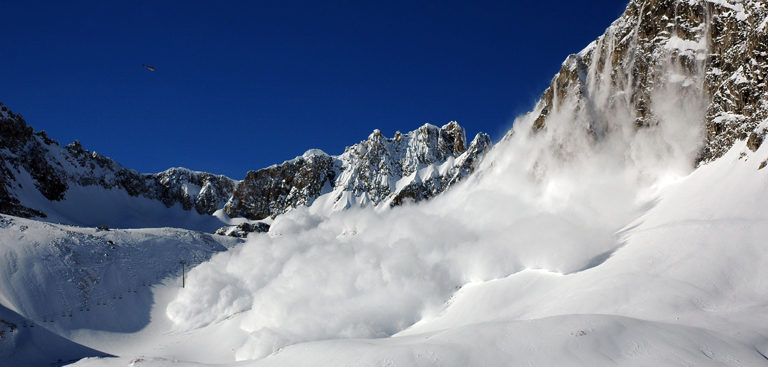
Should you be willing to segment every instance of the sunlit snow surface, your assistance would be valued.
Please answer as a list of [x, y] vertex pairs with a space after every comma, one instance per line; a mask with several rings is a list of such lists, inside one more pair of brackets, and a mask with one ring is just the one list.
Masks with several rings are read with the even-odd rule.
[[[156, 314], [170, 317], [160, 329], [135, 335], [151, 348], [105, 350], [122, 358], [82, 360], [76, 366], [170, 366], [197, 365], [180, 361], [225, 362], [239, 359], [256, 366], [329, 365], [467, 366], [526, 365], [768, 365], [761, 353], [768, 351], [768, 303], [765, 240], [768, 236], [768, 171], [756, 169], [768, 156], [768, 148], [742, 156], [745, 146], [740, 142], [727, 156], [688, 175], [657, 176], [653, 187], [630, 186], [626, 175], [594, 171], [558, 183], [558, 200], [550, 203], [548, 183], [542, 187], [497, 179], [489, 189], [490, 176], [510, 172], [490, 167], [474, 181], [427, 205], [411, 206], [379, 214], [367, 210], [323, 216], [302, 209], [280, 218], [269, 235], [253, 235], [247, 244], [217, 256], [190, 272], [189, 287], [159, 304]], [[600, 200], [600, 192], [622, 192], [620, 183], [629, 185], [626, 194]]]

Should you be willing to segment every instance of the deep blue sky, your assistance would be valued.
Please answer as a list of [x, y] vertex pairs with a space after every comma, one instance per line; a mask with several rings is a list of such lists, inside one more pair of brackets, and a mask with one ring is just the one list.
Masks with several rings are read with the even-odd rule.
[[[530, 109], [569, 53], [577, 52], [602, 33], [623, 10], [628, 0], [560, 1], [330, 1], [178, 1], [0, 1], [0, 101], [25, 116], [28, 123], [65, 144], [77, 139], [88, 149], [95, 150], [141, 172], [157, 172], [176, 165], [242, 178], [247, 170], [260, 168], [298, 156], [311, 147], [338, 155], [347, 146], [363, 140], [376, 127], [391, 137], [395, 130], [409, 131], [428, 121], [438, 125], [457, 119], [470, 136], [482, 130], [497, 139], [510, 127], [513, 117]], [[145, 71], [141, 64], [155, 65], [156, 72]]]

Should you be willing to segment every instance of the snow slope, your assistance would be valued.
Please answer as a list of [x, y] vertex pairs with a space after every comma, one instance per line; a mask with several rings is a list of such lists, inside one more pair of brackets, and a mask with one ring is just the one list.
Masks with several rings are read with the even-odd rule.
[[[435, 317], [418, 323], [400, 334], [408, 335], [500, 319], [536, 319], [555, 315], [589, 313], [622, 315], [657, 322], [689, 325], [714, 331], [755, 347], [765, 353], [768, 346], [768, 298], [764, 291], [768, 281], [768, 271], [763, 265], [768, 259], [764, 242], [768, 235], [768, 214], [764, 209], [768, 203], [768, 171], [758, 171], [759, 164], [768, 157], [768, 149], [764, 148], [755, 153], [738, 158], [746, 149], [742, 142], [719, 161], [701, 168], [689, 176], [666, 188], [653, 208], [620, 233], [624, 245], [598, 266], [577, 273], [562, 275], [531, 271], [525, 271], [500, 279], [467, 285], [454, 295], [452, 302]], [[718, 200], [704, 200], [713, 197]]]
[[[652, 366], [675, 365], [713, 366], [734, 365], [763, 366], [767, 361], [753, 349], [740, 345], [709, 331], [679, 325], [659, 323], [616, 316], [598, 315], [569, 315], [526, 321], [498, 321], [415, 336], [368, 340], [345, 340], [323, 341], [290, 346], [259, 362], [243, 363], [236, 366], [458, 366]], [[81, 367], [130, 365], [153, 367], [182, 366], [201, 366], [196, 363], [182, 362], [161, 358], [144, 357], [143, 359], [86, 359], [74, 365]]]
[[[179, 262], [183, 260], [192, 265], [203, 262], [214, 253], [226, 250], [240, 241], [231, 238], [171, 228], [103, 231], [91, 228], [65, 226], [8, 216], [0, 216], [0, 258], [3, 262], [0, 272], [0, 301], [4, 306], [38, 322], [46, 323], [46, 327], [59, 331], [82, 328], [128, 332], [138, 330], [148, 322], [149, 308], [152, 304], [151, 286], [170, 276], [176, 276], [181, 270]], [[53, 301], [44, 301], [52, 296]], [[118, 319], [114, 314], [122, 314]]]
[[60, 359], [66, 361], [104, 353], [67, 340], [77, 330], [107, 331], [119, 334], [139, 331], [151, 322], [150, 313], [155, 302], [153, 289], [164, 282], [170, 282], [172, 288], [181, 286], [176, 278], [181, 272], [179, 261], [184, 260], [191, 267], [206, 260], [213, 254], [230, 248], [241, 242], [237, 239], [185, 230], [167, 228], [124, 230], [102, 230], [54, 224], [2, 215], [0, 222], [0, 318], [10, 320], [17, 325], [37, 325], [29, 328], [19, 328], [7, 338], [0, 338], [0, 365], [47, 366]]
[[[422, 273], [414, 263], [433, 255], [433, 262], [453, 261], [452, 268], [461, 264], [429, 247], [421, 252], [393, 242], [388, 254], [346, 242], [347, 249], [335, 249], [336, 261], [352, 271], [339, 266], [327, 271], [328, 263], [295, 267], [284, 265], [280, 271], [291, 274], [290, 284], [278, 277], [259, 290], [269, 297], [254, 296], [251, 311], [233, 312], [234, 318], [189, 331], [196, 340], [242, 348], [244, 340], [251, 353], [268, 343], [267, 358], [235, 364], [219, 358], [218, 362], [235, 366], [295, 366], [316, 365], [481, 366], [532, 365], [595, 366], [629, 365], [768, 366], [768, 295], [764, 291], [768, 277], [764, 264], [768, 261], [764, 246], [768, 233], [768, 218], [764, 209], [768, 203], [768, 170], [758, 170], [759, 164], [768, 158], [768, 145], [752, 154], [741, 142], [720, 160], [659, 187], [651, 206], [645, 206], [641, 215], [618, 232], [613, 252], [580, 269], [561, 271], [532, 266], [511, 266], [509, 276], [481, 276], [470, 267], [463, 270], [478, 278], [456, 289], [447, 289], [431, 311], [423, 302], [414, 307], [412, 301], [431, 298], [451, 276], [449, 271], [438, 272], [435, 265]], [[190, 366], [199, 364], [183, 360], [201, 361], [165, 349], [146, 354], [144, 349], [117, 359], [89, 358], [75, 366], [121, 366], [141, 357], [140, 366]], [[387, 271], [398, 291], [388, 290], [358, 268], [353, 258]], [[258, 259], [245, 255], [245, 248], [238, 248], [230, 259], [227, 252], [214, 257], [213, 264], [227, 256], [231, 268], [235, 258], [251, 264]], [[413, 314], [418, 321], [409, 326], [395, 318], [399, 314]], [[229, 329], [236, 337], [206, 336], [207, 331]], [[340, 238], [360, 236], [372, 229], [358, 227], [359, 232], [340, 232]], [[201, 276], [208, 263], [190, 274], [196, 283], [205, 281]], [[183, 290], [171, 304], [183, 301], [185, 292], [201, 292], [195, 287]], [[320, 340], [292, 345], [296, 335]], [[386, 262], [389, 255], [404, 265], [399, 270]], [[286, 295], [273, 288], [284, 289], [300, 301], [284, 301]], [[382, 326], [405, 329], [392, 336]], [[162, 340], [169, 335], [143, 335], [143, 338]], [[475, 256], [468, 263], [481, 260], [490, 265], [492, 259]], [[284, 249], [299, 263], [298, 250]], [[324, 250], [306, 255], [317, 261]], [[188, 329], [178, 323], [171, 335]], [[271, 323], [273, 327], [256, 327], [258, 322]], [[450, 252], [458, 249], [443, 245], [442, 251]], [[345, 286], [345, 278], [352, 279], [353, 285]], [[580, 258], [600, 252], [597, 248]], [[316, 287], [313, 292], [304, 291], [305, 287]], [[437, 234], [430, 232], [418, 241]], [[217, 308], [210, 313], [228, 312]], [[715, 196], [721, 200], [701, 200]], [[553, 265], [558, 256], [550, 255]]]

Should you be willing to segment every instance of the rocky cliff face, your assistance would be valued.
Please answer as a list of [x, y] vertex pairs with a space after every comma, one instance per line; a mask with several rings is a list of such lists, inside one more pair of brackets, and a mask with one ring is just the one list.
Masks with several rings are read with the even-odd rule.
[[433, 197], [473, 171], [477, 161], [491, 145], [490, 138], [484, 134], [478, 134], [467, 150], [465, 131], [455, 121], [440, 127], [427, 124], [407, 134], [395, 133], [394, 138], [384, 138], [379, 130], [374, 131], [367, 140], [349, 148], [339, 157], [343, 171], [336, 185], [336, 201], [345, 206], [370, 202], [377, 204], [385, 202], [392, 206], [401, 205], [405, 200], [419, 201]]
[[224, 207], [224, 211], [231, 217], [244, 217], [250, 219], [262, 219], [282, 213], [292, 208], [302, 205], [306, 206], [311, 204], [321, 193], [324, 187], [332, 183], [336, 174], [333, 158], [320, 151], [310, 151], [292, 160], [260, 170], [248, 172], [245, 178], [237, 187], [232, 196]]
[[[342, 155], [335, 157], [318, 150], [311, 150], [295, 159], [263, 169], [249, 172], [241, 182], [223, 176], [177, 168], [172, 168], [156, 174], [143, 174], [124, 167], [111, 159], [87, 150], [78, 142], [62, 147], [43, 132], [35, 132], [21, 117], [0, 104], [0, 156], [2, 160], [0, 180], [0, 212], [25, 217], [45, 217], [44, 210], [20, 201], [18, 194], [29, 181], [48, 201], [66, 200], [69, 188], [75, 185], [125, 190], [129, 195], [157, 200], [169, 207], [179, 204], [186, 210], [195, 210], [201, 214], [212, 214], [220, 208], [231, 217], [242, 217], [254, 220], [272, 217], [298, 206], [310, 206], [321, 194], [330, 194], [335, 208], [341, 209], [354, 205], [399, 205], [408, 200], [418, 201], [433, 197], [471, 173], [479, 160], [491, 145], [490, 137], [479, 133], [467, 150], [464, 130], [455, 121], [440, 128], [429, 124], [407, 134], [398, 133], [392, 138], [384, 138], [378, 129], [367, 140], [348, 148]], [[29, 180], [21, 179], [28, 174]]]
[[[578, 54], [569, 56], [545, 93], [533, 113], [535, 131], [547, 130], [551, 116], [575, 100], [576, 114], [584, 115], [585, 129], [596, 139], [613, 128], [606, 116], [625, 115], [633, 120], [637, 129], [656, 126], [664, 113], [666, 105], [686, 94], [699, 94], [702, 100], [700, 123], [705, 140], [696, 159], [696, 163], [705, 163], [723, 155], [738, 140], [748, 140], [750, 149], [756, 150], [763, 140], [768, 126], [768, 88], [765, 81], [768, 76], [768, 2], [755, 0], [632, 0], [623, 15], [608, 28], [604, 34]], [[676, 96], [663, 94], [671, 85], [675, 86]]]

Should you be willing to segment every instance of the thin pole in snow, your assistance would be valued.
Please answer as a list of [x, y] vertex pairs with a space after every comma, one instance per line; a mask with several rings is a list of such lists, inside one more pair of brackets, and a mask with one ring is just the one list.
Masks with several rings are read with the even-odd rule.
[[185, 267], [186, 261], [182, 260], [181, 259], [180, 263], [182, 267], [182, 288], [185, 288]]

